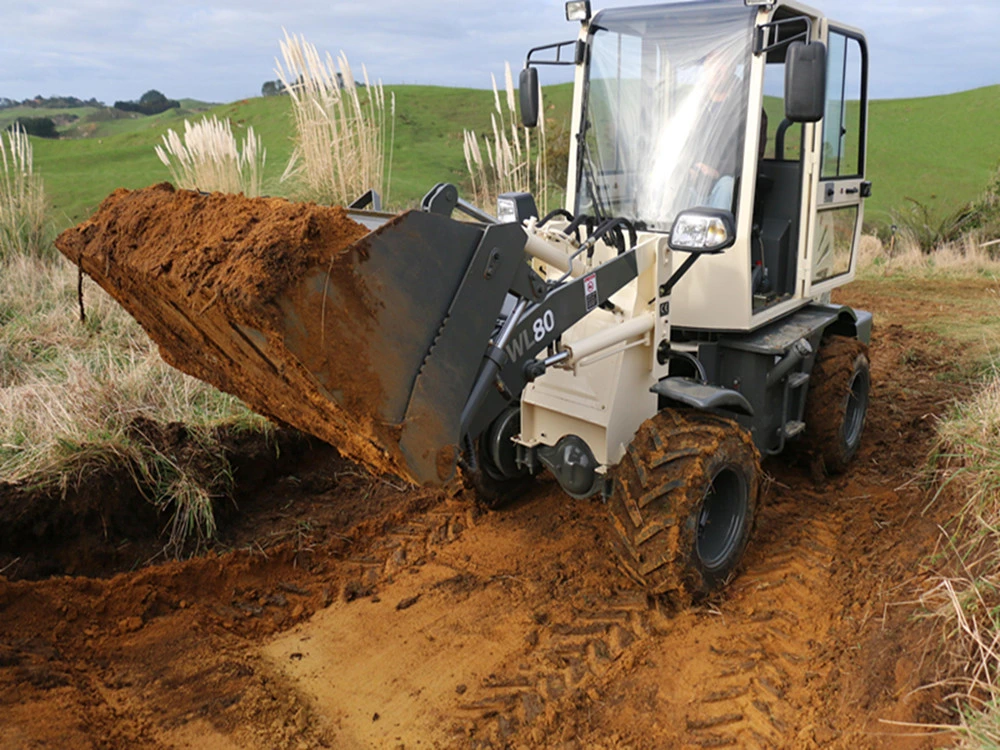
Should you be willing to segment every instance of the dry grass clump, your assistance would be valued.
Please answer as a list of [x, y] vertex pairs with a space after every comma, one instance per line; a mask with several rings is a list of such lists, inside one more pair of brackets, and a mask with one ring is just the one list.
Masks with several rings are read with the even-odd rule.
[[[76, 269], [64, 262], [18, 256], [0, 262], [0, 432], [0, 475], [5, 481], [64, 487], [110, 465], [124, 466], [134, 472], [138, 484], [149, 489], [149, 500], [171, 515], [168, 544], [178, 552], [187, 540], [206, 541], [215, 532], [211, 500], [226, 494], [228, 465], [215, 438], [219, 424], [230, 423], [256, 431], [269, 430], [266, 420], [249, 412], [241, 402], [169, 367], [160, 359], [155, 346], [127, 313], [92, 282], [86, 282], [87, 320], [83, 325], [78, 318]], [[190, 439], [205, 443], [200, 455], [213, 457], [209, 468], [190, 466], [144, 434], [136, 425], [184, 422]]]
[[33, 150], [28, 134], [16, 124], [6, 135], [6, 142], [0, 134], [0, 259], [18, 255], [29, 255], [35, 257], [51, 252], [51, 244], [47, 241], [49, 228], [46, 197], [41, 177], [33, 171]]
[[473, 131], [463, 130], [465, 159], [471, 182], [473, 203], [483, 210], [491, 212], [496, 210], [498, 195], [507, 192], [529, 192], [534, 195], [540, 212], [546, 213], [548, 201], [548, 182], [544, 109], [539, 88], [540, 115], [537, 141], [533, 148], [530, 130], [521, 125], [516, 111], [515, 94], [510, 64], [505, 62], [505, 109], [502, 104], [495, 76], [491, 75], [494, 97], [494, 110], [491, 114], [492, 132], [482, 136], [483, 148], [479, 143], [479, 136]]
[[950, 665], [951, 674], [934, 687], [942, 687], [948, 690], [942, 700], [955, 705], [960, 723], [954, 727], [941, 726], [936, 729], [950, 729], [960, 738], [956, 746], [965, 750], [995, 750], [1000, 744], [1000, 626], [1000, 578], [994, 570], [973, 571], [989, 561], [981, 558], [967, 567], [965, 575], [954, 577], [939, 577], [920, 600], [929, 616], [939, 624], [938, 638], [946, 647], [945, 661]]
[[969, 401], [956, 405], [951, 414], [938, 424], [939, 455], [957, 460], [966, 472], [979, 471], [981, 481], [976, 484], [978, 494], [995, 495], [987, 505], [992, 513], [989, 517], [981, 519], [985, 528], [996, 528], [1000, 535], [1000, 369], [995, 364], [992, 370]]
[[938, 425], [938, 440], [932, 464], [937, 474], [938, 492], [960, 493], [967, 499], [963, 508], [951, 523], [947, 564], [958, 574], [938, 576], [920, 600], [926, 611], [940, 626], [940, 642], [944, 644], [948, 673], [942, 683], [952, 690], [946, 698], [956, 705], [961, 722], [957, 730], [962, 739], [959, 746], [971, 750], [1000, 747], [1000, 370], [996, 366], [968, 401], [957, 405]]
[[285, 31], [284, 40], [280, 43], [284, 65], [277, 61], [276, 73], [291, 98], [295, 127], [295, 147], [282, 179], [293, 180], [300, 198], [328, 204], [349, 204], [370, 189], [378, 190], [386, 202], [389, 198], [395, 106], [395, 96], [391, 95], [388, 109], [381, 81], [371, 85], [366, 68], [362, 66], [363, 87], [356, 82], [345, 54], [341, 52], [336, 61], [327, 52], [325, 60], [313, 45], [296, 35], [289, 36]]
[[266, 160], [266, 150], [251, 126], [239, 147], [228, 119], [221, 121], [214, 115], [210, 118], [206, 117], [194, 124], [185, 119], [183, 140], [172, 128], [162, 137], [163, 145], [154, 147], [160, 160], [169, 170], [177, 188], [211, 192], [242, 193], [250, 198], [261, 195], [262, 174]]
[[917, 241], [909, 236], [904, 229], [887, 243], [873, 235], [863, 235], [859, 246], [858, 271], [863, 278], [877, 278], [903, 274], [921, 277], [940, 276], [959, 276], [980, 273], [1000, 273], [1000, 243], [983, 241], [978, 232], [969, 233], [958, 240], [939, 246], [931, 252], [925, 252]]

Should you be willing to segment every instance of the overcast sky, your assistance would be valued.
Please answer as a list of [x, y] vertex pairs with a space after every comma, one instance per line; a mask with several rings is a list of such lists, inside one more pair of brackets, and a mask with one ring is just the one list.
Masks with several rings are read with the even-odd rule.
[[[504, 60], [520, 68], [527, 48], [574, 37], [578, 26], [565, 21], [562, 0], [365, 0], [169, 0], [1, 0], [6, 56], [0, 75], [0, 95], [19, 100], [39, 95], [66, 95], [103, 100], [135, 99], [152, 87], [172, 98], [188, 97], [221, 103], [259, 95], [262, 82], [272, 79], [283, 27], [334, 55], [343, 49], [356, 70], [364, 62], [372, 75], [388, 83], [426, 84], [488, 88], [491, 72], [502, 74]], [[865, 29], [871, 52], [871, 93], [876, 99], [933, 95], [1000, 83], [1000, 0], [814, 0], [810, 3], [843, 22]], [[594, 8], [639, 4], [634, 1], [592, 0]]]

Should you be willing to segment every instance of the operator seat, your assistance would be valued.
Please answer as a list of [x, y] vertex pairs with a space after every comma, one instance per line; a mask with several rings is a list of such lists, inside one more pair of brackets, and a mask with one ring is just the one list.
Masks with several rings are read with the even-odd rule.
[[759, 158], [757, 192], [754, 203], [752, 247], [751, 255], [755, 273], [759, 260], [761, 269], [760, 280], [754, 272], [753, 293], [764, 297], [755, 299], [755, 309], [785, 298], [794, 293], [797, 264], [797, 248], [800, 217], [802, 172], [803, 164], [801, 156], [785, 158], [785, 135], [793, 123], [786, 119], [776, 129], [774, 158]]

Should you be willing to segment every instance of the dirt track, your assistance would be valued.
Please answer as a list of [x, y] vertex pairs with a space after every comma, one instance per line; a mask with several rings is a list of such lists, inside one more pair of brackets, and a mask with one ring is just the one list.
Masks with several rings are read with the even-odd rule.
[[[933, 419], [962, 389], [945, 375], [945, 351], [910, 326], [939, 313], [934, 309], [915, 310], [874, 284], [848, 288], [844, 300], [876, 311], [872, 409], [858, 466], [845, 478], [815, 480], [806, 469], [773, 460], [764, 465], [772, 479], [742, 573], [722, 595], [692, 612], [670, 613], [636, 592], [608, 555], [602, 506], [571, 501], [543, 480], [510, 510], [483, 514], [465, 496], [406, 492], [320, 450], [308, 455], [288, 474], [240, 501], [246, 512], [228, 531], [217, 555], [102, 578], [53, 578], [41, 581], [0, 581], [0, 747], [132, 748], [635, 747], [923, 748], [936, 743], [886, 721], [943, 720], [931, 692], [909, 692], [932, 675], [933, 659], [907, 605], [949, 506], [939, 502], [925, 515], [926, 495], [914, 478], [928, 451]], [[957, 295], [984, 294], [986, 283], [962, 281], [947, 290]]]

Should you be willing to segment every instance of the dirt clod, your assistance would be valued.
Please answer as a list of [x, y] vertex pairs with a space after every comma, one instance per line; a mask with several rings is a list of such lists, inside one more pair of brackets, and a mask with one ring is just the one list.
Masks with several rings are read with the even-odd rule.
[[415, 594], [414, 596], [408, 597], [399, 601], [396, 606], [396, 610], [399, 611], [407, 609], [415, 604], [419, 600], [420, 596]]

